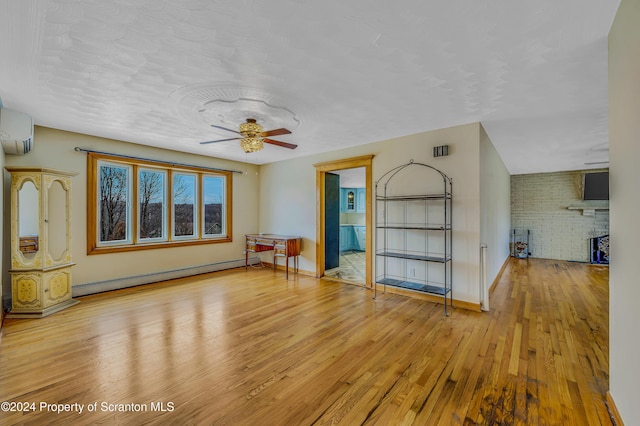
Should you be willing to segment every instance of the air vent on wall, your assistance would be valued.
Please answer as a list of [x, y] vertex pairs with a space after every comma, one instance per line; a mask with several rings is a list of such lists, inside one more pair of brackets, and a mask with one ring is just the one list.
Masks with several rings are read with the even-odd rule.
[[433, 157], [449, 156], [449, 149], [448, 145], [443, 145], [441, 146], [437, 146], [433, 148]]

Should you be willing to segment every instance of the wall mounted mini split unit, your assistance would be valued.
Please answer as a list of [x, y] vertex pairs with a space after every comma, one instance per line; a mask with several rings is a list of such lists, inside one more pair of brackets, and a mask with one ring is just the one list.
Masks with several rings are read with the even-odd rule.
[[21, 155], [30, 152], [33, 146], [33, 131], [34, 125], [32, 117], [24, 113], [6, 108], [0, 108], [0, 142], [6, 154]]

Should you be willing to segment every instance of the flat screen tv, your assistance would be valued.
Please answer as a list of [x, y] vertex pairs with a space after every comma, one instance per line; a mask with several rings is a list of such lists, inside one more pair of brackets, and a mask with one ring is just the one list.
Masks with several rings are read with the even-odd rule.
[[591, 172], [584, 174], [584, 183], [583, 200], [609, 200], [609, 172]]

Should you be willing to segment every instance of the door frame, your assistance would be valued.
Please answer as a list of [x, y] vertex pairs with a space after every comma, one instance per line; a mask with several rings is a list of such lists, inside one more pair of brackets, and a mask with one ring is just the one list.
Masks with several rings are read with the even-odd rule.
[[365, 171], [366, 210], [365, 215], [366, 234], [365, 253], [365, 285], [372, 288], [373, 248], [372, 240], [373, 236], [372, 167], [372, 162], [374, 154], [356, 157], [313, 164], [316, 169], [316, 275], [317, 278], [324, 276], [325, 270], [324, 266], [325, 262], [325, 255], [324, 251], [325, 241], [325, 173], [345, 169], [364, 167]]

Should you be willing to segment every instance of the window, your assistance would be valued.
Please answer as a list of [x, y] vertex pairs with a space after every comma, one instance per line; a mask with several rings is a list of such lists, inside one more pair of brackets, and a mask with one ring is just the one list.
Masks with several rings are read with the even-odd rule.
[[138, 175], [138, 211], [139, 215], [138, 240], [148, 242], [155, 241], [166, 241], [167, 237], [166, 227], [167, 228], [166, 190], [167, 171], [141, 168]]
[[204, 244], [231, 241], [231, 172], [214, 172], [196, 167], [178, 167], [173, 165], [142, 160], [124, 160], [118, 157], [89, 152], [88, 181], [89, 192], [88, 205], [88, 254], [156, 248], [178, 245]]
[[224, 205], [225, 191], [224, 178], [217, 176], [203, 176], [203, 195], [204, 199], [202, 204], [203, 206], [203, 228], [202, 232], [204, 237], [214, 237], [226, 234], [226, 222]]
[[99, 197], [98, 201], [99, 205], [98, 219], [99, 229], [99, 240], [101, 244], [131, 244], [130, 223], [131, 190], [130, 186], [131, 178], [131, 166], [119, 165], [101, 161], [99, 164]]
[[196, 192], [196, 174], [173, 173], [173, 178], [173, 236], [180, 238], [194, 238], [197, 227], [193, 226], [197, 223]]

